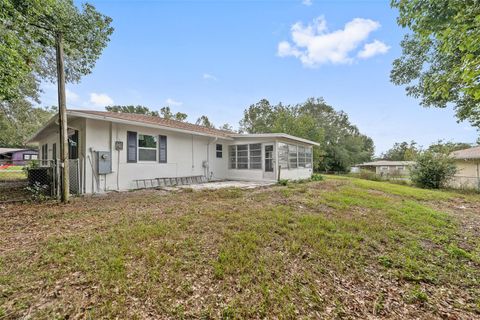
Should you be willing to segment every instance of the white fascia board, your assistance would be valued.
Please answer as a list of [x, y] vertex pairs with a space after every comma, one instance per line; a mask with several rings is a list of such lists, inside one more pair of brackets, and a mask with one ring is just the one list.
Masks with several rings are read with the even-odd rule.
[[283, 133], [267, 133], [263, 134], [235, 134], [231, 135], [231, 137], [236, 138], [283, 138], [301, 142], [312, 145], [319, 146], [320, 144], [316, 142], [309, 140], [290, 135]]

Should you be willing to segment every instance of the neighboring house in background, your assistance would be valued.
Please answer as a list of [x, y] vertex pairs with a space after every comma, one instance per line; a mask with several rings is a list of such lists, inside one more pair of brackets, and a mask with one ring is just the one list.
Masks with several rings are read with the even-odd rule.
[[413, 161], [398, 161], [380, 160], [378, 161], [368, 162], [356, 165], [352, 168], [359, 168], [362, 170], [368, 170], [374, 172], [378, 175], [382, 176], [387, 175], [399, 175], [401, 176], [408, 175], [410, 167], [416, 163]]
[[470, 148], [451, 152], [451, 156], [455, 159], [455, 163], [457, 167], [457, 172], [452, 180], [451, 185], [452, 187], [461, 188], [469, 188], [480, 189], [480, 146]]
[[27, 161], [34, 160], [38, 160], [38, 151], [33, 149], [19, 148], [0, 148], [0, 164], [5, 163], [9, 163], [17, 165], [24, 165]]
[[[227, 131], [214, 129], [159, 117], [136, 114], [78, 110], [67, 110], [70, 159], [78, 159], [79, 165], [80, 189], [82, 193], [91, 193], [112, 190], [125, 190], [135, 188], [138, 180], [145, 179], [170, 178], [203, 176], [210, 180], [255, 180], [274, 181], [278, 179], [300, 179], [309, 178], [312, 173], [312, 147], [318, 143], [282, 133], [256, 134], [239, 134]], [[29, 143], [37, 143], [41, 150], [40, 157], [46, 165], [49, 159], [59, 159], [59, 142], [58, 125], [55, 116], [30, 139]]]

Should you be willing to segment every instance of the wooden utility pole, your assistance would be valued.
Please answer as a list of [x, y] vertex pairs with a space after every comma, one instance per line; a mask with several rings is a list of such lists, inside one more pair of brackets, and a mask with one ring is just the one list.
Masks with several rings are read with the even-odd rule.
[[66, 203], [69, 199], [69, 170], [68, 139], [66, 105], [65, 78], [63, 54], [63, 40], [62, 33], [58, 32], [56, 35], [56, 53], [57, 73], [58, 95], [58, 107], [60, 131], [60, 149], [61, 195], [62, 202]]

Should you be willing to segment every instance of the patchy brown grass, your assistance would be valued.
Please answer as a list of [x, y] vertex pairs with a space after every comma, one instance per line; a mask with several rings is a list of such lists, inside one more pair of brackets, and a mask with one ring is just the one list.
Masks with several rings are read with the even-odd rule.
[[252, 190], [229, 189], [212, 191], [184, 191], [172, 193], [151, 190], [76, 199], [66, 206], [51, 203], [7, 205], [0, 210], [0, 319], [27, 317], [42, 319], [61, 318], [109, 318], [148, 319], [171, 318], [392, 318], [480, 318], [480, 236], [478, 226], [480, 215], [480, 196], [423, 190], [381, 182], [330, 178], [321, 182], [299, 183]]

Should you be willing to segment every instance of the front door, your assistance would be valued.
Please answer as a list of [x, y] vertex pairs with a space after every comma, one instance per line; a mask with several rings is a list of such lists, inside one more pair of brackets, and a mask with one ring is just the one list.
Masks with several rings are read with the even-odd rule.
[[264, 171], [263, 175], [264, 179], [273, 180], [275, 180], [275, 168], [274, 149], [274, 145], [272, 144], [264, 144]]

